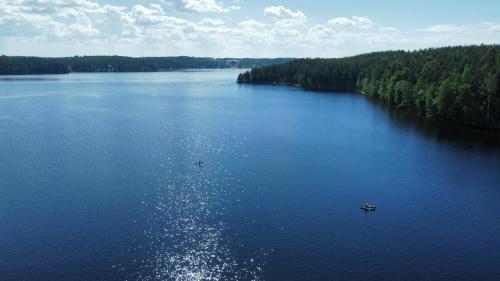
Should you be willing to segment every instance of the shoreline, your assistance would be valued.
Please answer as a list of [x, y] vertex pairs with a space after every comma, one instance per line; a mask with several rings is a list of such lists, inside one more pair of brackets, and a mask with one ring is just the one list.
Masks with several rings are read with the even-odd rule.
[[268, 82], [237, 82], [237, 84], [242, 85], [258, 85], [281, 86], [287, 86], [299, 88], [303, 90], [304, 92], [319, 93], [319, 92], [327, 94], [338, 93], [348, 93], [357, 94], [361, 95], [370, 100], [378, 103], [378, 104], [383, 106], [387, 109], [396, 110], [403, 113], [412, 115], [424, 121], [435, 122], [441, 122], [447, 124], [451, 124], [457, 126], [473, 128], [486, 131], [500, 132], [500, 127], [483, 126], [471, 124], [462, 123], [441, 119], [430, 118], [420, 115], [415, 112], [399, 108], [393, 105], [387, 104], [378, 98], [368, 96], [365, 92], [356, 90], [354, 91], [341, 91], [321, 89], [308, 89], [298, 84], [290, 83]]
[[208, 70], [247, 70], [251, 68], [227, 68], [188, 68], [168, 69], [164, 69], [153, 71], [88, 71], [90, 72], [82, 71], [75, 71], [60, 73], [36, 73], [14, 74], [0, 74], [0, 77], [24, 76], [49, 75], [64, 75], [71, 74], [94, 73], [98, 74], [115, 73], [152, 73], [167, 72], [186, 71], [195, 70], [199, 71]]

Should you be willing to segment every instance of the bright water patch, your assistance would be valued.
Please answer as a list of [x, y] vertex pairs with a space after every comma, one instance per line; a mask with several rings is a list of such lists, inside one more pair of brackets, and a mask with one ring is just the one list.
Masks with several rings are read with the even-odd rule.
[[[212, 142], [207, 138], [194, 132], [190, 132], [191, 139], [185, 142], [166, 136], [164, 140], [172, 153], [160, 161], [160, 171], [157, 182], [152, 184], [156, 190], [156, 202], [143, 202], [145, 208], [150, 209], [150, 228], [143, 230], [148, 243], [146, 247], [149, 256], [138, 262], [140, 270], [130, 277], [135, 280], [211, 281], [226, 280], [261, 280], [264, 255], [244, 260], [236, 257], [232, 245], [236, 244], [235, 238], [228, 233], [228, 227], [223, 218], [227, 206], [232, 204], [231, 200], [239, 188], [239, 179], [220, 163], [204, 160], [202, 165], [197, 163], [206, 157], [213, 159], [229, 159], [235, 155], [241, 142], [233, 139], [229, 144]], [[216, 135], [229, 135], [224, 130], [217, 130]]]

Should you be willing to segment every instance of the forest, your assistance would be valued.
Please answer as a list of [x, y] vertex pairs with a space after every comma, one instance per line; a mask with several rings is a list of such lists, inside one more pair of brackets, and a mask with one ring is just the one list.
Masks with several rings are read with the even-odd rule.
[[281, 64], [255, 68], [238, 76], [238, 83], [265, 83], [298, 85], [308, 90], [359, 92], [368, 96], [379, 99], [388, 104], [404, 110], [411, 111], [431, 119], [438, 119], [463, 124], [485, 127], [500, 128], [500, 45], [481, 45], [479, 46], [464, 46], [437, 48], [414, 51], [394, 51], [378, 52], [343, 58], [325, 59], [297, 59]]
[[264, 59], [260, 59], [246, 58], [242, 59], [222, 58], [211, 58], [189, 57], [185, 56], [177, 57], [147, 57], [139, 58], [119, 56], [80, 56], [56, 58], [26, 57], [14, 56], [0, 56], [0, 75], [48, 74], [63, 74], [73, 72], [151, 72], [184, 69], [210, 69], [233, 68], [252, 68], [286, 62], [290, 60], [286, 58]]

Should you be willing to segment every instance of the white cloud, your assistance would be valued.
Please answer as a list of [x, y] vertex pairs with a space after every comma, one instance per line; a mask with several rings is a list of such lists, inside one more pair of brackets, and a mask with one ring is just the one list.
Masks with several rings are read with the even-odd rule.
[[340, 17], [331, 19], [328, 21], [328, 25], [333, 26], [351, 26], [359, 28], [368, 28], [372, 27], [373, 23], [372, 22], [369, 18], [365, 17], [362, 17], [354, 16], [350, 19], [345, 17]]
[[232, 10], [237, 10], [241, 8], [238, 6], [234, 6], [226, 7], [221, 3], [217, 2], [214, 0], [162, 0], [165, 4], [175, 5], [176, 9], [186, 12], [217, 12], [219, 13], [224, 12], [228, 12]]
[[487, 26], [488, 26], [489, 31], [492, 32], [500, 32], [500, 23], [485, 22], [481, 24]]
[[399, 30], [398, 28], [392, 27], [382, 27], [378, 28], [378, 31], [385, 32], [398, 32]]
[[[27, 26], [32, 28], [34, 32], [48, 36], [54, 36], [60, 38], [68, 37], [73, 35], [90, 36], [94, 36], [102, 33], [95, 27], [91, 18], [98, 20], [104, 18], [108, 18], [122, 14], [125, 8], [117, 6], [105, 5], [101, 5], [97, 3], [85, 0], [4, 0], [0, 2], [0, 22], [10, 25], [19, 26]], [[16, 32], [22, 32], [25, 30], [15, 30]]]
[[434, 32], [438, 33], [445, 32], [449, 33], [450, 32], [459, 32], [463, 31], [463, 27], [460, 27], [456, 25], [450, 24], [446, 24], [448, 25], [434, 25], [424, 29], [422, 31], [430, 32]]
[[[455, 36], [458, 32], [462, 36], [466, 34], [471, 35], [476, 34], [474, 33], [485, 35], [490, 35], [494, 34], [499, 35], [500, 31], [500, 23], [490, 22], [482, 22], [477, 24], [462, 25], [452, 24], [448, 24], [432, 25], [428, 27], [421, 29], [416, 29], [417, 32], [433, 33], [437, 35], [455, 34]], [[496, 38], [500, 39], [500, 37]]]
[[[371, 51], [394, 49], [410, 49], [461, 44], [500, 43], [500, 22], [485, 22], [469, 25], [433, 25], [412, 30], [403, 30], [393, 27], [376, 27], [370, 19], [363, 17], [343, 17], [335, 18], [321, 24], [309, 23], [306, 16], [300, 10], [291, 10], [282, 6], [269, 6], [264, 11], [264, 16], [239, 20], [226, 16], [219, 18], [207, 17], [203, 18], [198, 15], [175, 14], [171, 8], [155, 4], [134, 5], [129, 7], [101, 4], [94, 0], [0, 0], [0, 44], [3, 53], [17, 55], [41, 55], [116, 54], [142, 56], [181, 55], [216, 56], [222, 57], [239, 56], [267, 57], [284, 56], [342, 56]], [[208, 1], [222, 9], [229, 9], [218, 2]], [[208, 10], [197, 5], [199, 11]], [[186, 0], [179, 2], [185, 4]]]
[[245, 28], [261, 28], [267, 25], [263, 23], [256, 20], [252, 18], [238, 23], [239, 26]]
[[223, 25], [224, 23], [224, 21], [220, 19], [210, 18], [204, 18], [198, 23], [201, 25], [205, 25], [216, 26]]
[[132, 7], [129, 15], [133, 22], [140, 25], [152, 25], [162, 23], [165, 19], [165, 13], [162, 7], [156, 4], [151, 4], [149, 8], [145, 7], [141, 5], [136, 5]]
[[304, 21], [308, 18], [299, 10], [295, 11], [295, 12], [283, 6], [269, 6], [264, 9], [264, 15], [267, 16], [273, 17], [279, 19], [292, 19]]

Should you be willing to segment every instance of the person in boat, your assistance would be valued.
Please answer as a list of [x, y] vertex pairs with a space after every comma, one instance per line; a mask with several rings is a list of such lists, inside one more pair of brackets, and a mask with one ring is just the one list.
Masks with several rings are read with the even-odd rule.
[[361, 209], [365, 210], [366, 211], [374, 211], [376, 208], [376, 206], [370, 204], [366, 202], [362, 204]]

